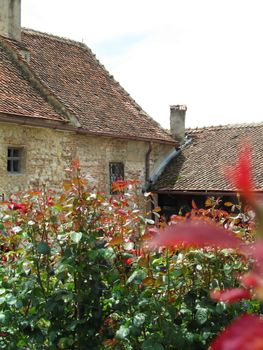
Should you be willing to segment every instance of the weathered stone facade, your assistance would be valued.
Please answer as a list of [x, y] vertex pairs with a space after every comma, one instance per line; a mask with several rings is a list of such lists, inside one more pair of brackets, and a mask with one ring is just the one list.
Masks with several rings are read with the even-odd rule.
[[[55, 130], [50, 128], [45, 128], [24, 126], [20, 126], [15, 124], [0, 123], [0, 193], [7, 195], [30, 188], [40, 188], [44, 183], [47, 188], [51, 188], [60, 189], [65, 174], [64, 169], [70, 165], [72, 159], [80, 159], [82, 172], [92, 185], [96, 185], [101, 190], [109, 193], [109, 162], [124, 162], [125, 178], [139, 178], [144, 184], [145, 180], [146, 155], [149, 149], [149, 142], [143, 141], [124, 140], [120, 139], [85, 135], [72, 132]], [[22, 148], [22, 168], [20, 173], [11, 173], [7, 171], [7, 151], [8, 147], [15, 147]], [[151, 173], [158, 164], [173, 147], [170, 145], [153, 143], [150, 155], [149, 164]]]

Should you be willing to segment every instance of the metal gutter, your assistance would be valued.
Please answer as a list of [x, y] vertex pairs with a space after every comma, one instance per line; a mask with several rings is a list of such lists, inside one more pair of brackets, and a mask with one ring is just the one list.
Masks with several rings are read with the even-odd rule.
[[150, 155], [152, 151], [152, 142], [149, 142], [149, 146], [145, 156], [145, 181], [146, 185], [149, 179], [150, 167]]
[[192, 139], [190, 138], [186, 135], [184, 139], [184, 143], [170, 152], [162, 161], [157, 168], [152, 174], [149, 178], [148, 182], [146, 186], [147, 189], [156, 182], [156, 181], [163, 172], [166, 167], [172, 159], [178, 156], [186, 146], [192, 142]]

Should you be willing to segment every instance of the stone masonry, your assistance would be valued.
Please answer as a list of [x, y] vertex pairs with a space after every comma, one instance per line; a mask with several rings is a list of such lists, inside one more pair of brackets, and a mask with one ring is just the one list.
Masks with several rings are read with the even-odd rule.
[[[148, 142], [142, 141], [124, 140], [113, 138], [90, 136], [46, 128], [23, 126], [5, 123], [0, 123], [0, 194], [4, 193], [6, 195], [24, 190], [28, 188], [37, 189], [45, 184], [46, 188], [60, 189], [65, 175], [64, 169], [68, 167], [73, 159], [79, 159], [81, 164], [82, 173], [88, 179], [90, 184], [96, 186], [101, 190], [109, 194], [109, 162], [124, 162], [125, 179], [140, 179], [144, 184], [145, 180], [145, 157], [149, 146]], [[15, 147], [22, 148], [22, 166], [21, 173], [9, 173], [7, 170], [7, 147]], [[170, 145], [153, 143], [150, 160], [150, 173], [171, 149]]]

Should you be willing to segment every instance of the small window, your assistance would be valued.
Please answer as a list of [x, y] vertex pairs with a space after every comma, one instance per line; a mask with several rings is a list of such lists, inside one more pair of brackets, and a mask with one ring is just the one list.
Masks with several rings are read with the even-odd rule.
[[8, 148], [7, 161], [7, 171], [11, 173], [19, 173], [21, 172], [22, 164], [22, 148], [16, 148], [10, 147]]
[[118, 180], [123, 180], [124, 178], [124, 164], [120, 162], [113, 162], [109, 164], [110, 183], [111, 194], [112, 192], [112, 183]]

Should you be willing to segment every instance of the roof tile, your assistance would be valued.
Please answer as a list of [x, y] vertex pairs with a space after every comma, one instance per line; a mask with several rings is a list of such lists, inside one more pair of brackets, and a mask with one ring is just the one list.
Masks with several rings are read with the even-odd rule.
[[55, 111], [33, 87], [29, 83], [24, 77], [15, 64], [14, 64], [0, 45], [0, 113], [11, 114], [37, 118], [63, 121], [66, 120], [55, 112]]
[[252, 145], [253, 151], [253, 166], [255, 183], [256, 189], [263, 190], [263, 163], [262, 159], [263, 149], [263, 122], [256, 124], [231, 125], [194, 129], [188, 129], [187, 132], [192, 141], [179, 155], [171, 161], [153, 186], [153, 190], [158, 191], [231, 191], [236, 190], [228, 182], [225, 177], [225, 170], [228, 165], [232, 165], [235, 162], [243, 142], [248, 142]]
[[22, 34], [22, 42], [30, 52], [30, 65], [34, 71], [49, 89], [54, 93], [70, 112], [74, 114], [79, 120], [81, 127], [91, 132], [103, 133], [107, 133], [117, 137], [121, 136], [138, 137], [173, 143], [175, 142], [169, 133], [164, 130], [161, 126], [146, 114], [104, 68], [95, 57], [91, 50], [83, 44], [50, 35], [29, 30], [24, 30]]

